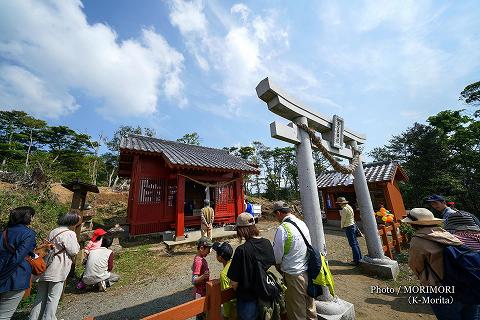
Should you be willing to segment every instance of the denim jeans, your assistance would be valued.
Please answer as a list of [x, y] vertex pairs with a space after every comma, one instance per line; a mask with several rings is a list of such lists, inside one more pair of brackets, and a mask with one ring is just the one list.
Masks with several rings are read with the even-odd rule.
[[17, 291], [12, 291], [1, 293], [0, 294], [0, 319], [5, 320], [3, 319], [9, 320], [15, 312], [17, 307], [21, 300], [24, 294], [25, 290], [19, 290]]
[[358, 241], [355, 234], [356, 229], [356, 225], [352, 225], [344, 228], [349, 244], [352, 248], [353, 260], [356, 264], [357, 263], [361, 260], [362, 256], [359, 245]]
[[239, 298], [237, 298], [237, 319], [240, 320], [256, 320], [258, 315], [258, 313], [257, 300], [246, 300]]
[[480, 320], [480, 305], [468, 305], [457, 302], [452, 303], [454, 304], [432, 304], [431, 307], [434, 313], [438, 320]]

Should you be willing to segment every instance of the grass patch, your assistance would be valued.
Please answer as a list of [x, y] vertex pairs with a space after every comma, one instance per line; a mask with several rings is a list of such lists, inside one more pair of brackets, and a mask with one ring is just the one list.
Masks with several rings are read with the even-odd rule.
[[30, 206], [34, 208], [36, 212], [35, 216], [30, 227], [36, 231], [37, 235], [37, 243], [41, 242], [41, 239], [45, 239], [50, 231], [56, 227], [58, 217], [66, 213], [68, 209], [67, 206], [62, 204], [49, 194], [39, 194], [33, 191], [26, 189], [21, 189], [17, 190], [0, 190], [0, 228], [4, 228], [8, 221], [9, 211], [17, 207], [24, 206]]
[[129, 249], [121, 252], [119, 256], [115, 258], [114, 267], [113, 272], [118, 273], [120, 277], [119, 285], [127, 285], [153, 278], [165, 270], [166, 263], [165, 258], [161, 256], [157, 251], [150, 250], [153, 246], [148, 244], [146, 245], [141, 245], [133, 249]]

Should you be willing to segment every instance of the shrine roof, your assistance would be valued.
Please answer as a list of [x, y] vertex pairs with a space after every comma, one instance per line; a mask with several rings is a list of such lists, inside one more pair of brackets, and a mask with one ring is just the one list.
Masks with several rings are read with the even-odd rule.
[[[384, 161], [382, 162], [376, 162], [365, 164], [363, 164], [366, 178], [368, 183], [392, 181], [395, 179], [399, 181], [408, 181], [408, 176], [402, 167], [395, 161]], [[344, 186], [353, 185], [353, 179], [349, 178], [349, 175], [340, 173], [335, 171], [330, 171], [319, 175], [317, 178], [317, 187], [321, 189], [331, 187]]]
[[215, 169], [225, 171], [235, 171], [249, 173], [259, 173], [259, 169], [249, 164], [243, 159], [230, 154], [227, 150], [206, 147], [187, 144], [139, 135], [130, 134], [122, 138], [120, 145], [120, 151], [134, 153], [147, 153], [161, 155], [171, 167]]

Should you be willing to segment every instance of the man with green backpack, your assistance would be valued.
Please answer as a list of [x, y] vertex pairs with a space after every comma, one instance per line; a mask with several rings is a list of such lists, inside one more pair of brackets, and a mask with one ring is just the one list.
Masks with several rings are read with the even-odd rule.
[[273, 246], [277, 269], [283, 275], [287, 288], [285, 298], [288, 320], [301, 319], [317, 319], [317, 314], [314, 299], [307, 294], [308, 278], [308, 264], [307, 245], [304, 240], [303, 236], [310, 244], [311, 240], [309, 230], [305, 223], [292, 214], [291, 210], [285, 202], [278, 201], [273, 204], [273, 212], [281, 223], [276, 232]]

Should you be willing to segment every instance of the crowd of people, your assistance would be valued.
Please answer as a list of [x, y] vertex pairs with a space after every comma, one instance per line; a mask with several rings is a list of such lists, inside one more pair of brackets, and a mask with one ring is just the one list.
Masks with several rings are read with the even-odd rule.
[[[416, 230], [410, 243], [408, 264], [423, 286], [439, 287], [449, 285], [455, 287], [455, 292], [452, 303], [446, 303], [441, 300], [435, 300], [439, 295], [430, 295], [434, 302], [430, 304], [437, 319], [444, 320], [480, 320], [480, 297], [478, 284], [480, 280], [480, 221], [472, 214], [449, 207], [444, 197], [439, 195], [431, 195], [426, 200], [433, 209], [440, 213], [443, 219], [436, 218], [432, 212], [425, 208], [415, 208], [410, 210], [406, 218], [401, 222], [409, 224]], [[439, 226], [443, 223], [443, 228]]]
[[[25, 293], [30, 291], [32, 282], [37, 282], [37, 293], [29, 316], [29, 320], [55, 320], [58, 305], [64, 289], [66, 279], [72, 269], [72, 265], [80, 251], [80, 246], [76, 234], [73, 230], [82, 223], [81, 216], [73, 212], [66, 213], [58, 219], [58, 227], [50, 232], [46, 241], [52, 249], [43, 256], [39, 256], [36, 252], [37, 242], [40, 242], [30, 225], [35, 216], [35, 210], [27, 206], [16, 208], [10, 211], [7, 227], [3, 230], [0, 240], [0, 319], [11, 319]], [[96, 285], [102, 292], [111, 283], [118, 280], [118, 276], [112, 273], [113, 263], [113, 252], [108, 248], [112, 243], [112, 238], [103, 230], [97, 229], [86, 247], [85, 271], [80, 282], [84, 285]], [[33, 269], [30, 261], [43, 258], [44, 270], [39, 274], [32, 274]]]
[[[289, 319], [317, 319], [317, 314], [314, 299], [307, 295], [308, 267], [307, 246], [304, 240], [311, 241], [308, 228], [304, 222], [293, 215], [289, 206], [283, 201], [274, 202], [272, 210], [280, 224], [276, 231], [273, 243], [261, 236], [255, 224], [255, 220], [252, 214], [248, 212], [244, 212], [239, 215], [236, 222], [238, 239], [245, 241], [238, 246], [234, 252], [229, 243], [213, 243], [206, 237], [201, 237], [197, 242], [197, 252], [192, 267], [192, 283], [194, 287], [194, 297], [199, 298], [206, 295], [206, 284], [210, 278], [210, 273], [206, 257], [212, 248], [216, 251], [217, 259], [224, 267], [220, 275], [220, 282], [222, 290], [232, 287], [236, 292], [236, 299], [223, 305], [223, 315], [225, 319], [256, 319], [263, 311], [259, 302], [262, 298], [259, 293], [260, 274], [273, 266], [282, 274], [287, 290], [285, 296], [285, 307]], [[199, 315], [196, 319], [203, 319], [205, 315]]]
[[[219, 277], [222, 291], [232, 287], [236, 292], [235, 299], [223, 304], [222, 311], [225, 319], [256, 319], [263, 314], [261, 278], [273, 265], [281, 275], [286, 289], [284, 296], [285, 308], [288, 319], [317, 319], [316, 301], [308, 294], [308, 250], [311, 240], [309, 230], [305, 223], [293, 214], [291, 209], [284, 201], [276, 201], [272, 210], [279, 223], [272, 243], [261, 236], [251, 212], [243, 212], [237, 217], [236, 226], [238, 239], [245, 241], [234, 250], [229, 243], [212, 242], [211, 228], [215, 213], [207, 201], [202, 212], [202, 234], [197, 243], [197, 252], [192, 265], [192, 281], [194, 298], [206, 297], [206, 285], [210, 278], [210, 270], [206, 259], [212, 248], [216, 253], [216, 259], [223, 267]], [[37, 244], [36, 233], [29, 227], [35, 216], [35, 210], [30, 207], [19, 207], [10, 211], [7, 227], [3, 230], [0, 241], [0, 319], [10, 319], [16, 310], [24, 294], [31, 287], [32, 281], [37, 282], [37, 293], [28, 319], [54, 319], [67, 277], [71, 271], [73, 261], [81, 249], [74, 229], [81, 224], [81, 217], [71, 211], [58, 219], [58, 227], [50, 232], [47, 239], [52, 248], [45, 256], [39, 256], [36, 251]], [[472, 214], [452, 208], [442, 196], [433, 195], [425, 199], [443, 218], [436, 218], [432, 212], [425, 208], [413, 208], [402, 222], [411, 225], [416, 231], [410, 243], [408, 264], [423, 286], [458, 285], [456, 278], [463, 277], [475, 284], [480, 278], [480, 269], [471, 269], [480, 258], [480, 221]], [[111, 249], [112, 239], [104, 229], [96, 229], [84, 250], [85, 271], [77, 285], [77, 289], [84, 289], [88, 286], [96, 286], [102, 292], [119, 278], [112, 272], [114, 255]], [[480, 320], [479, 288], [470, 288], [469, 283], [457, 289], [452, 303], [431, 303], [432, 310], [438, 319]], [[358, 266], [362, 259], [353, 210], [345, 198], [339, 197], [336, 202], [340, 206], [341, 224], [352, 250], [353, 265]], [[33, 276], [31, 259], [44, 259], [47, 270]], [[469, 259], [469, 268], [461, 269], [464, 259]], [[196, 319], [203, 319], [205, 315], [198, 315]]]
[[[307, 247], [305, 241], [311, 241], [309, 231], [304, 222], [295, 216], [285, 202], [279, 201], [273, 204], [273, 211], [280, 224], [276, 231], [273, 243], [261, 237], [252, 215], [246, 211], [237, 217], [237, 234], [240, 239], [246, 241], [234, 251], [228, 243], [212, 243], [210, 238], [202, 237], [197, 243], [198, 252], [192, 267], [192, 281], [195, 297], [198, 298], [206, 295], [206, 282], [211, 278], [206, 258], [212, 248], [216, 251], [217, 259], [224, 267], [220, 275], [222, 291], [231, 287], [236, 290], [236, 300], [228, 302], [223, 308], [224, 319], [258, 319], [262, 312], [258, 287], [258, 265], [266, 271], [274, 265], [282, 276], [287, 289], [284, 295], [287, 319], [317, 319], [317, 313], [314, 299], [307, 294], [308, 270]], [[430, 210], [423, 208], [413, 208], [402, 222], [412, 225], [417, 230], [410, 243], [409, 258], [409, 265], [423, 286], [454, 286], [459, 284], [444, 278], [450, 276], [445, 269], [444, 252], [446, 247], [464, 248], [464, 252], [480, 259], [480, 223], [474, 215], [453, 208], [439, 194], [427, 197], [426, 202], [442, 215], [443, 219], [435, 218]], [[469, 296], [470, 301], [465, 302], [461, 294], [454, 296], [453, 303], [431, 302], [432, 309], [436, 317], [441, 320], [473, 320], [480, 319], [480, 301], [469, 290], [466, 294], [464, 289], [464, 294]], [[336, 203], [340, 206], [341, 226], [352, 249], [352, 265], [358, 266], [363, 258], [357, 238], [362, 236], [354, 219], [354, 211], [344, 197], [339, 197]], [[480, 279], [480, 269], [472, 272]], [[204, 315], [199, 315], [197, 319], [202, 319]], [[457, 293], [463, 290], [457, 287]], [[438, 226], [443, 223], [443, 228]], [[436, 294], [429, 297], [435, 298]]]

